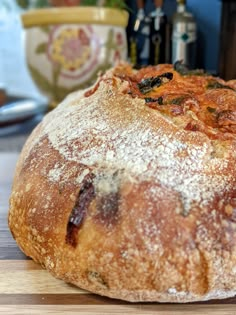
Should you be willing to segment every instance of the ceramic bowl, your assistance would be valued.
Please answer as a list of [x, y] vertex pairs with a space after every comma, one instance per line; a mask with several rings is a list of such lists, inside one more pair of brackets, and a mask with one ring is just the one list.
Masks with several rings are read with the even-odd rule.
[[76, 90], [85, 88], [94, 83], [99, 72], [107, 69], [114, 65], [118, 60], [126, 60], [127, 56], [127, 44], [125, 28], [128, 21], [128, 12], [116, 9], [89, 7], [61, 7], [59, 8], [40, 9], [32, 11], [29, 11], [22, 15], [23, 24], [26, 31], [26, 52], [27, 64], [31, 75], [34, 81], [42, 93], [49, 98], [49, 102], [54, 105], [60, 102], [70, 93]]

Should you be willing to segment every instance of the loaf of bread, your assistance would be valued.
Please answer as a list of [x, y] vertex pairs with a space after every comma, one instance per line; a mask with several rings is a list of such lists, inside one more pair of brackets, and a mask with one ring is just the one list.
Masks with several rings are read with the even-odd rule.
[[71, 94], [54, 110], [48, 114], [32, 133], [24, 147], [17, 164], [10, 202], [9, 225], [13, 235], [23, 252], [44, 267], [56, 277], [92, 292], [114, 298], [136, 301], [185, 302], [231, 297], [236, 294], [236, 81], [227, 82], [199, 71], [188, 71], [180, 62], [174, 65], [161, 65], [135, 70], [126, 64], [121, 64], [100, 76], [95, 85], [89, 89]]

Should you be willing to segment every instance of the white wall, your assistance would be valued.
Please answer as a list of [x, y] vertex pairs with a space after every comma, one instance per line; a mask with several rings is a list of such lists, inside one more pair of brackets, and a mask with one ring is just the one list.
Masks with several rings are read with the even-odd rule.
[[24, 32], [21, 25], [20, 14], [21, 13], [14, 0], [0, 0], [0, 86], [4, 84], [9, 95], [36, 97], [36, 98], [41, 97], [40, 93], [33, 83], [29, 74], [27, 68], [24, 51]]

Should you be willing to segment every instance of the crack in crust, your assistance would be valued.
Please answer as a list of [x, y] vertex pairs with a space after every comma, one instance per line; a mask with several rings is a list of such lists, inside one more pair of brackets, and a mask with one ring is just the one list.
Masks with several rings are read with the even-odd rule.
[[94, 174], [90, 173], [84, 179], [82, 183], [82, 185], [78, 194], [76, 200], [75, 204], [71, 212], [68, 222], [67, 226], [66, 239], [66, 243], [72, 245], [70, 246], [76, 247], [78, 242], [77, 237], [78, 232], [82, 225], [88, 208], [90, 204], [95, 197], [95, 191], [93, 183], [93, 180], [95, 176]]

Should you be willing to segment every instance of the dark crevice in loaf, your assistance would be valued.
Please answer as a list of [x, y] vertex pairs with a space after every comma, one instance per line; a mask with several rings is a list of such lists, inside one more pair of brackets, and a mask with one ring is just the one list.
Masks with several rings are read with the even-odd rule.
[[95, 189], [93, 184], [94, 174], [91, 173], [86, 176], [85, 177], [82, 183], [81, 188], [77, 196], [75, 204], [70, 214], [67, 226], [66, 239], [66, 243], [72, 245], [70, 246], [76, 247], [77, 245], [77, 236], [78, 232], [82, 225], [88, 208], [91, 202], [95, 197]]

